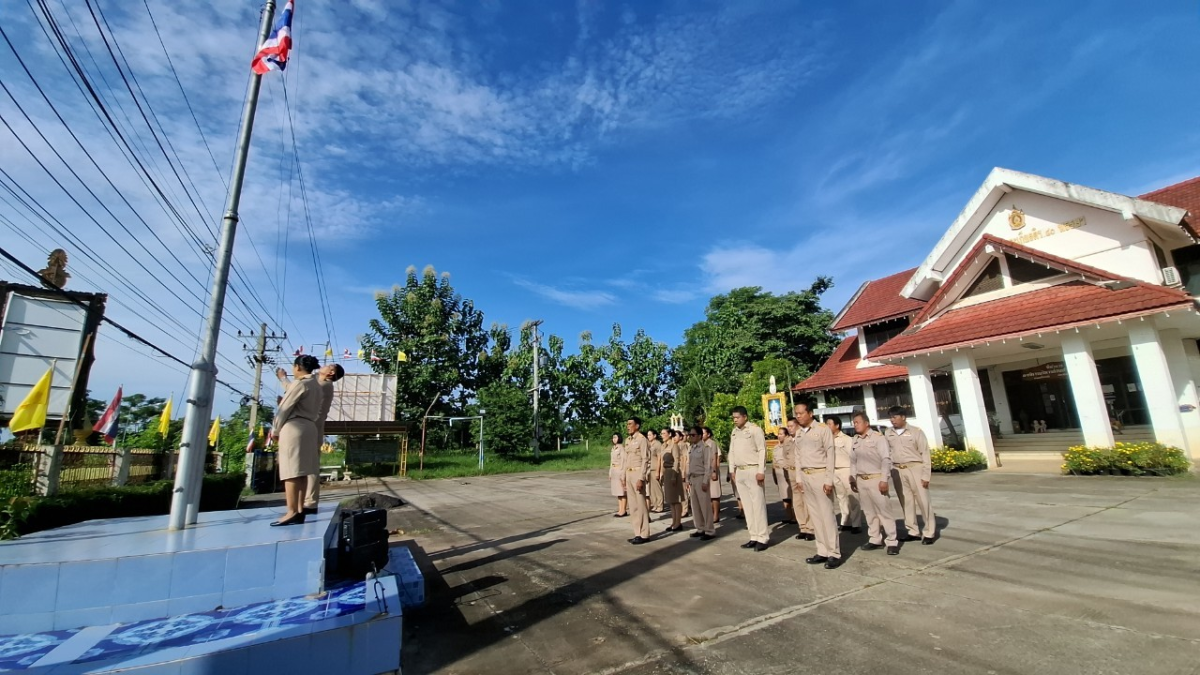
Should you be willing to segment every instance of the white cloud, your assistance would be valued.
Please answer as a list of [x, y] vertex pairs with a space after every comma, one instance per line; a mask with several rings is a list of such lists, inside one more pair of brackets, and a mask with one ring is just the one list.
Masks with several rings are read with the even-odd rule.
[[609, 292], [597, 290], [570, 290], [533, 282], [522, 279], [514, 279], [515, 284], [551, 301], [562, 305], [579, 309], [588, 310], [616, 303], [616, 297]]

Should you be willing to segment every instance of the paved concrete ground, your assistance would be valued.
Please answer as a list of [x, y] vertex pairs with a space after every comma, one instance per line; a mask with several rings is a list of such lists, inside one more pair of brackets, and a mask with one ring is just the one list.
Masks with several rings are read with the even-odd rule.
[[[653, 521], [654, 542], [631, 547], [629, 520], [610, 517], [615, 504], [603, 472], [528, 474], [424, 482], [377, 481], [369, 487], [407, 499], [404, 535], [427, 573], [427, 606], [405, 614], [404, 673], [890, 673], [1122, 674], [1200, 672], [1200, 547], [1194, 531], [1200, 515], [1200, 483], [1190, 478], [1071, 478], [993, 472], [934, 477], [933, 500], [944, 534], [935, 546], [906, 545], [898, 557], [856, 550], [865, 536], [843, 536], [844, 566], [835, 571], [803, 564], [815, 544], [794, 540], [795, 526], [772, 526], [772, 548], [760, 554], [738, 548], [747, 538], [727, 499], [717, 541], [702, 544], [683, 533], [663, 536], [666, 521]], [[772, 499], [768, 515], [777, 523], [781, 505]]]

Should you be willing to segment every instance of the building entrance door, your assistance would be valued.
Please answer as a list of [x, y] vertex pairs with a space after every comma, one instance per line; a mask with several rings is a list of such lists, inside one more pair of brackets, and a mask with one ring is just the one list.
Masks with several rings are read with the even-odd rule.
[[1050, 362], [1027, 369], [1003, 372], [1003, 376], [1013, 420], [1014, 429], [1020, 433], [1033, 432], [1038, 423], [1044, 422], [1047, 429], [1079, 429], [1078, 417], [1063, 362]]

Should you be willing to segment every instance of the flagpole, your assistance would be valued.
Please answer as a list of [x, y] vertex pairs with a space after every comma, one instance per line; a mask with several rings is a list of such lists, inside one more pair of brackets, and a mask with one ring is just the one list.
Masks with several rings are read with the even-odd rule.
[[[196, 522], [206, 452], [205, 424], [211, 415], [215, 390], [216, 365], [215, 361], [238, 218], [238, 212], [262, 76], [252, 72], [236, 147], [234, 168], [230, 183], [213, 274], [210, 302], [201, 352], [192, 366], [180, 450], [180, 460], [173, 491], [168, 525], [171, 530], [178, 530]], [[266, 0], [255, 49], [269, 37], [274, 16], [275, 0]]]

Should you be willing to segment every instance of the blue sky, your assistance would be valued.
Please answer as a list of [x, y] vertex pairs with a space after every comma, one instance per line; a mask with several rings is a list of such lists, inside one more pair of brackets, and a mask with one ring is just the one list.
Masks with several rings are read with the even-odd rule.
[[[374, 313], [373, 293], [403, 280], [406, 267], [432, 265], [495, 321], [514, 325], [538, 317], [572, 349], [581, 330], [604, 340], [614, 321], [675, 346], [711, 295], [745, 284], [781, 291], [806, 287], [817, 274], [835, 278], [826, 306], [837, 311], [862, 281], [918, 264], [994, 165], [1133, 195], [1200, 174], [1200, 101], [1193, 42], [1200, 16], [1194, 2], [1127, 3], [963, 2], [390, 2], [297, 0], [294, 61], [285, 74], [266, 77], [243, 209], [244, 224], [235, 258], [264, 301], [270, 323], [290, 333], [289, 347], [326, 341], [296, 178], [282, 151], [289, 139], [280, 79], [286, 79], [311, 212], [329, 295], [337, 350], [352, 347]], [[149, 3], [220, 170], [215, 169], [139, 2], [99, 4], [212, 220], [224, 204], [223, 182], [240, 112], [259, 5], [255, 2]], [[116, 184], [198, 279], [194, 292], [207, 297], [208, 266], [166, 218], [91, 113], [25, 5], [9, 3], [3, 22], [23, 59]], [[183, 303], [155, 284], [63, 196], [2, 127], [0, 149], [6, 168], [62, 222], [169, 312], [198, 327], [195, 303]], [[107, 332], [99, 344], [92, 391], [105, 399], [117, 384], [152, 395], [181, 394], [186, 374]], [[94, 49], [93, 77], [115, 104], [125, 103], [129, 136], [145, 142], [147, 163], [169, 184], [172, 178], [107, 56], [85, 5], [48, 2], [77, 47]], [[1, 44], [0, 74], [43, 132], [126, 224], [131, 222], [115, 194], [91, 168]], [[188, 359], [196, 341], [127, 297], [108, 314]], [[56, 238], [29, 228], [36, 246], [0, 226], [4, 246], [39, 268]], [[221, 344], [223, 377], [248, 389], [250, 380], [237, 339]], [[7, 97], [0, 96], [0, 112], [41, 157], [50, 157]], [[72, 288], [122, 294], [103, 276], [77, 266]], [[261, 313], [231, 310], [229, 329], [246, 331]], [[150, 239], [139, 221], [127, 236], [99, 217], [125, 243]], [[0, 215], [23, 224], [21, 212], [0, 202]]]

